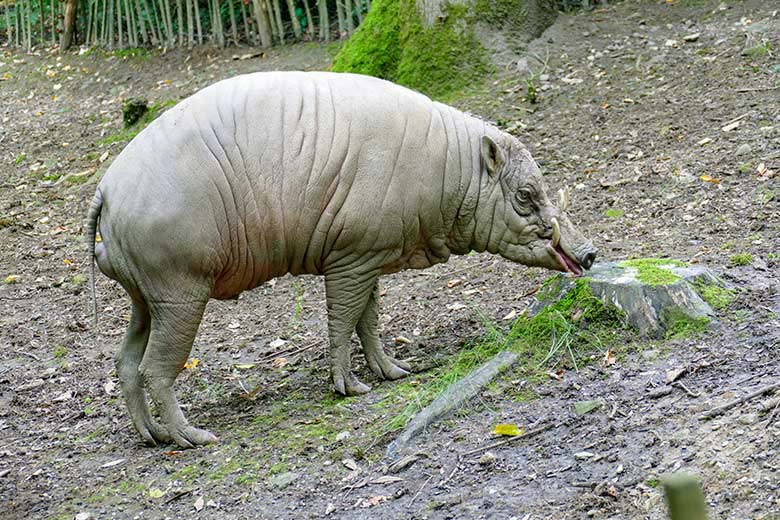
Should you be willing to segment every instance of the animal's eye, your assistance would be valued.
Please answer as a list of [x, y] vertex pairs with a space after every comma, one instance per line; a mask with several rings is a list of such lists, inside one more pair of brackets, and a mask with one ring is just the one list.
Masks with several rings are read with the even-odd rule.
[[516, 194], [516, 200], [522, 204], [526, 204], [530, 202], [531, 201], [531, 197], [532, 195], [530, 191], [525, 189], [520, 189]]

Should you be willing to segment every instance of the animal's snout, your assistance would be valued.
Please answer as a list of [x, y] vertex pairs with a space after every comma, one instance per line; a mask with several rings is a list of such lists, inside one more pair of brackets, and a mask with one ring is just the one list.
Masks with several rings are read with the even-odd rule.
[[580, 260], [580, 264], [586, 269], [590, 269], [594, 262], [597, 256], [597, 250], [591, 250], [582, 256]]

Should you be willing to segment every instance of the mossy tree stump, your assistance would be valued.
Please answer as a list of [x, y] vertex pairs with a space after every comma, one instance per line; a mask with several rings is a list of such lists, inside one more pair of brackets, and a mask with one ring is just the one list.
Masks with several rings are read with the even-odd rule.
[[[721, 309], [728, 305], [733, 297], [733, 290], [726, 288], [723, 282], [708, 268], [668, 259], [640, 259], [621, 262], [597, 264], [587, 274], [586, 281], [594, 296], [606, 304], [614, 305], [623, 312], [628, 323], [637, 329], [641, 336], [653, 338], [671, 338], [682, 337], [702, 331], [716, 323], [714, 308]], [[546, 306], [559, 300], [575, 287], [575, 279], [559, 274], [548, 280], [539, 292], [531, 310], [535, 313]]]

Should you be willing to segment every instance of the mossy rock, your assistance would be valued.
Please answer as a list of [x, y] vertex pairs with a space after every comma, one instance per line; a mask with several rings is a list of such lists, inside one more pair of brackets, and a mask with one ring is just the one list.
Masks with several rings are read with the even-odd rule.
[[[642, 337], [661, 338], [682, 338], [701, 332], [717, 323], [713, 306], [722, 310], [734, 295], [711, 270], [703, 266], [691, 265], [675, 260], [650, 258], [622, 262], [597, 264], [587, 274], [586, 281], [593, 295], [606, 304], [612, 304], [623, 312], [628, 323], [637, 329]], [[548, 279], [539, 292], [531, 310], [535, 313], [547, 306], [560, 300], [575, 288], [575, 279], [561, 274]]]

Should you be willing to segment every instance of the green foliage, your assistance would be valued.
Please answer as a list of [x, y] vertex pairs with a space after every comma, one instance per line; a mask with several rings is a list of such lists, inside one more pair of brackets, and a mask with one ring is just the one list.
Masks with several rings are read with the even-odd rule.
[[[385, 425], [386, 432], [403, 428], [414, 415], [431, 402], [448, 387], [502, 351], [506, 350], [521, 353], [522, 369], [533, 378], [539, 379], [543, 373], [557, 366], [567, 366], [575, 369], [590, 361], [593, 353], [601, 350], [607, 345], [617, 344], [627, 328], [623, 313], [613, 306], [607, 306], [599, 299], [593, 295], [586, 278], [579, 278], [571, 289], [556, 302], [549, 305], [533, 317], [520, 317], [506, 335], [490, 323], [486, 323], [488, 331], [486, 337], [472, 345], [468, 345], [449, 360], [432, 371], [430, 380], [423, 384], [413, 381], [408, 381], [398, 384], [379, 405], [385, 409], [390, 401], [403, 400], [408, 403], [398, 415], [391, 417]], [[540, 292], [540, 300], [551, 299], [560, 292], [560, 277], [551, 277]]]
[[667, 324], [665, 339], [685, 339], [701, 333], [705, 331], [710, 321], [708, 317], [692, 317], [677, 308], [669, 308], [664, 311], [664, 319]]
[[624, 214], [624, 210], [612, 208], [609, 208], [611, 209], [606, 210], [605, 215], [606, 217], [611, 218], [621, 218]]
[[360, 27], [340, 49], [334, 61], [332, 70], [338, 72], [352, 72], [369, 75], [386, 79], [395, 79], [402, 49], [401, 36], [401, 16], [399, 10], [400, 0], [374, 0], [370, 12]]
[[414, 0], [376, 0], [360, 28], [341, 49], [334, 61], [332, 70], [339, 72], [351, 72], [370, 75], [390, 80], [420, 91], [433, 97], [442, 98], [469, 85], [490, 69], [485, 51], [477, 39], [472, 28], [474, 17], [470, 14], [468, 6], [445, 4], [443, 8], [444, 14], [429, 27], [425, 27]]
[[618, 264], [623, 267], [633, 267], [637, 269], [637, 279], [641, 282], [651, 286], [666, 285], [670, 285], [680, 280], [681, 278], [668, 269], [661, 266], [686, 267], [685, 263], [673, 259], [653, 258], [644, 258], [625, 261]]
[[741, 253], [730, 256], [730, 264], [733, 266], [744, 266], [752, 264], [753, 260], [752, 254], [748, 253]]
[[107, 145], [119, 142], [126, 142], [131, 140], [163, 112], [177, 103], [174, 99], [162, 102], [152, 104], [140, 119], [135, 124], [116, 133], [99, 140], [96, 144], [103, 145]]
[[709, 304], [714, 310], [723, 310], [728, 307], [735, 298], [736, 292], [734, 289], [729, 289], [716, 285], [709, 285], [702, 283], [695, 283], [696, 290], [703, 300]]

